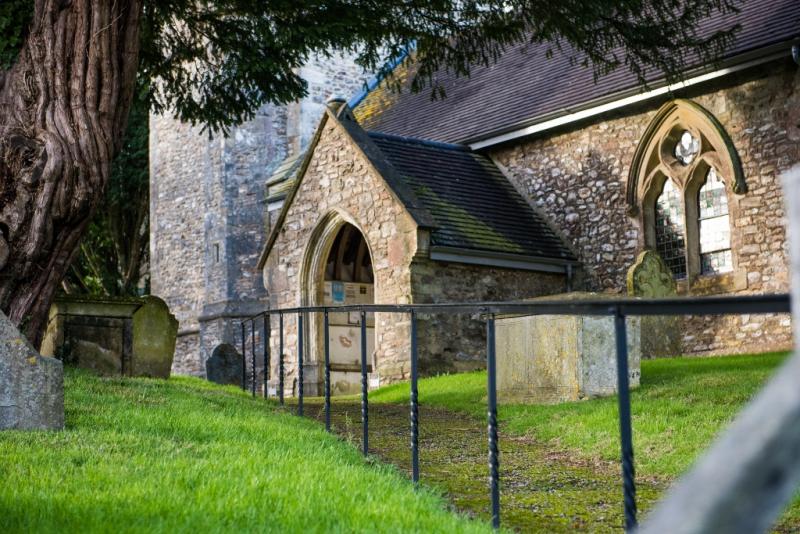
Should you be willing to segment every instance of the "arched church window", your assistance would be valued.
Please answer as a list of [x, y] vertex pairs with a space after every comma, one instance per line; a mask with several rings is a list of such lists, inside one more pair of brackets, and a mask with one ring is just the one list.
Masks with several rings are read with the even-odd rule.
[[705, 184], [699, 190], [699, 233], [701, 264], [701, 272], [707, 274], [726, 272], [731, 271], [733, 267], [732, 262], [730, 227], [727, 196], [724, 183], [712, 166], [707, 172]]
[[655, 217], [656, 250], [677, 278], [686, 276], [685, 233], [683, 203], [680, 192], [673, 182], [668, 179], [664, 183], [663, 190], [656, 200]]
[[732, 230], [735, 211], [730, 211], [732, 195], [744, 194], [747, 188], [738, 156], [722, 126], [707, 110], [689, 101], [675, 100], [662, 107], [648, 127], [635, 153], [627, 191], [630, 215], [641, 216], [645, 247], [657, 250], [677, 279], [693, 280], [696, 276], [722, 274], [735, 269], [736, 257], [733, 245]]

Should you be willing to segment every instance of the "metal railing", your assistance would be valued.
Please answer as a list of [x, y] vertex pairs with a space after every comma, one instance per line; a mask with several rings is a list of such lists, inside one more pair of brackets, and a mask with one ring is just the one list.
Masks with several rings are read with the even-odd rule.
[[256, 396], [256, 328], [258, 319], [263, 320], [264, 396], [268, 396], [270, 373], [271, 317], [278, 315], [279, 337], [278, 387], [277, 392], [279, 403], [284, 404], [284, 316], [297, 315], [297, 414], [303, 416], [304, 393], [303, 386], [304, 317], [309, 314], [323, 314], [324, 364], [324, 417], [326, 431], [331, 429], [331, 401], [329, 329], [329, 314], [335, 312], [360, 312], [360, 348], [362, 449], [365, 456], [369, 451], [369, 421], [366, 313], [383, 313], [408, 314], [410, 321], [410, 422], [412, 480], [416, 485], [419, 481], [419, 444], [418, 351], [417, 328], [418, 314], [465, 314], [482, 316], [486, 329], [487, 402], [488, 449], [492, 524], [496, 529], [500, 524], [500, 476], [497, 407], [495, 320], [496, 314], [539, 315], [580, 315], [613, 317], [615, 334], [622, 484], [626, 532], [632, 532], [637, 526], [636, 492], [631, 419], [626, 316], [731, 315], [750, 314], [787, 313], [791, 310], [789, 294], [767, 295], [660, 299], [656, 300], [630, 299], [570, 301], [500, 302], [395, 305], [372, 304], [329, 306], [309, 306], [268, 310], [241, 321], [242, 388], [247, 390], [246, 357], [247, 323], [250, 327], [252, 368], [251, 393]]

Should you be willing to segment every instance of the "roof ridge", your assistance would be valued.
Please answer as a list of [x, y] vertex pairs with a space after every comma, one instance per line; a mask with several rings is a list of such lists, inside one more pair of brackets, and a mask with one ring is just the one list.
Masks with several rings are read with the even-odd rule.
[[408, 45], [398, 54], [389, 60], [379, 72], [366, 82], [364, 87], [357, 93], [350, 98], [347, 103], [350, 108], [354, 109], [376, 88], [391, 74], [400, 66], [416, 47], [415, 41]]

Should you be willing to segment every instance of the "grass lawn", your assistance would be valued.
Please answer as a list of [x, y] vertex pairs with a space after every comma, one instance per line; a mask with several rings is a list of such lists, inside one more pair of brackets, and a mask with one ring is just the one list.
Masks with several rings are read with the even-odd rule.
[[[677, 358], [642, 361], [641, 386], [632, 392], [631, 398], [634, 447], [638, 473], [672, 478], [684, 471], [738, 411], [760, 388], [767, 378], [786, 357], [786, 353], [705, 358]], [[560, 448], [570, 449], [605, 460], [617, 460], [619, 456], [619, 436], [616, 396], [602, 399], [545, 406], [539, 405], [500, 405], [498, 409], [501, 428], [514, 434], [531, 436]], [[420, 402], [484, 418], [486, 410], [486, 372], [447, 375], [421, 380], [419, 386]], [[409, 385], [405, 383], [384, 387], [370, 394], [372, 402], [408, 403]]]
[[[613, 502], [612, 513], [617, 514], [622, 509], [619, 482], [619, 438], [616, 397], [547, 406], [500, 404], [499, 411], [501, 438], [501, 475], [506, 477], [504, 489], [506, 511], [527, 502], [530, 509], [519, 524], [533, 524], [538, 515], [564, 516], [565, 521], [548, 523], [536, 531], [584, 530], [582, 522], [598, 514], [597, 505]], [[636, 473], [639, 484], [640, 509], [648, 509], [670, 482], [687, 469], [721, 429], [725, 427], [786, 357], [785, 353], [707, 358], [679, 358], [643, 361], [641, 386], [632, 392], [633, 429]], [[484, 422], [486, 417], [486, 372], [477, 372], [422, 379], [419, 386], [421, 404]], [[370, 394], [371, 406], [408, 403], [409, 384], [401, 383], [378, 389]], [[527, 465], [536, 465], [545, 454], [551, 477], [541, 492], [542, 475], [534, 470], [514, 470], [517, 454], [528, 454]], [[777, 529], [782, 532], [797, 532], [800, 528], [800, 504], [796, 501], [785, 513]], [[564, 488], [581, 486], [583, 480], [586, 487], [566, 508], [552, 507], [547, 498], [554, 492], [568, 498]], [[434, 472], [434, 484], [456, 494], [459, 490]], [[519, 437], [540, 445], [539, 449], [521, 453]], [[481, 467], [485, 470], [485, 437], [481, 436]], [[570, 470], [569, 482], [560, 481], [557, 474]], [[605, 525], [588, 525], [588, 530], [605, 531]], [[526, 491], [516, 491], [523, 478]], [[603, 487], [603, 477], [614, 487]], [[421, 417], [421, 429], [425, 429], [426, 419]], [[429, 420], [428, 425], [440, 424]], [[423, 446], [421, 456], [427, 455]]]
[[247, 531], [299, 532], [382, 532], [393, 531], [455, 532], [490, 531], [486, 523], [468, 520], [447, 510], [445, 500], [428, 490], [415, 491], [406, 478], [393, 467], [364, 461], [356, 449], [324, 432], [319, 424], [293, 416], [260, 399], [254, 400], [234, 388], [222, 388], [197, 379], [175, 378], [166, 381], [142, 379], [102, 379], [69, 369], [65, 378], [67, 429], [63, 432], [0, 432], [0, 532], [184, 532]]

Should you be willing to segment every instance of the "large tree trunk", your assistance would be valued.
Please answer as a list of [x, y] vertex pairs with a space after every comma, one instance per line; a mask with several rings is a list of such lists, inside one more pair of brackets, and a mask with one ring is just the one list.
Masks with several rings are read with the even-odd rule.
[[139, 28], [142, 0], [35, 0], [31, 27], [16, 63], [6, 72], [0, 71], [0, 241], [0, 306], [37, 347], [40, 341], [51, 301], [76, 252], [82, 234], [104, 191], [108, 179], [111, 160], [118, 147], [130, 107], [138, 63]]

